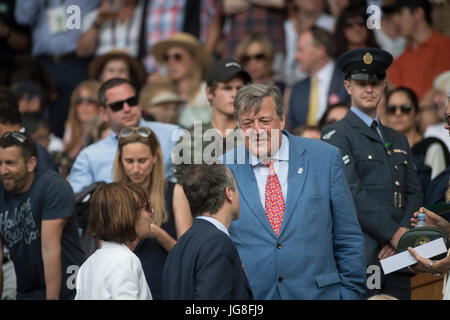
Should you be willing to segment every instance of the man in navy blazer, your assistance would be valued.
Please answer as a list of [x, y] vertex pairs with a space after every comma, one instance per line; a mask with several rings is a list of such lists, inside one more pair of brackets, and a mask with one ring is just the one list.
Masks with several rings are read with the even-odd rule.
[[[276, 87], [262, 84], [250, 84], [241, 88], [235, 99], [235, 117], [246, 142], [224, 155], [223, 160], [233, 173], [239, 190], [240, 202], [240, 218], [231, 223], [230, 235], [239, 252], [254, 295], [255, 299], [360, 299], [365, 291], [365, 279], [366, 271], [363, 239], [351, 193], [347, 184], [344, 166], [339, 150], [318, 140], [296, 137], [283, 130], [285, 123], [281, 93]], [[273, 194], [279, 201], [282, 192], [284, 211], [278, 231], [265, 214], [273, 209]], [[266, 189], [270, 175], [277, 176], [282, 190]], [[265, 166], [272, 161], [275, 175]]]
[[[335, 63], [332, 59], [331, 34], [325, 30], [314, 26], [312, 29], [305, 31], [299, 36], [298, 41], [296, 56], [299, 65], [303, 72], [307, 73], [310, 77], [298, 82], [292, 86], [289, 100], [289, 108], [287, 120], [287, 129], [291, 130], [301, 125], [307, 124], [312, 125], [316, 125], [327, 108], [330, 105], [340, 102], [350, 103], [350, 97], [343, 86], [344, 74], [339, 68], [336, 68]], [[313, 122], [308, 122], [308, 114], [310, 111], [310, 95], [312, 78], [317, 76], [318, 82], [318, 108], [317, 113]]]
[[163, 271], [163, 299], [186, 300], [200, 299], [243, 300], [252, 299], [252, 293], [238, 253], [229, 236], [228, 229], [232, 220], [239, 219], [239, 193], [231, 171], [222, 164], [200, 165], [191, 165], [187, 170], [187, 178], [183, 182], [183, 188], [190, 205], [192, 215], [194, 219], [192, 227], [181, 237], [169, 253]]

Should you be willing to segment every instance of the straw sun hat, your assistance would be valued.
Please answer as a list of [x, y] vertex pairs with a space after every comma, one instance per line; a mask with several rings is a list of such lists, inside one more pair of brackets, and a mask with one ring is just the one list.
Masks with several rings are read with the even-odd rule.
[[204, 49], [202, 45], [197, 38], [192, 35], [188, 33], [182, 32], [178, 32], [171, 37], [160, 41], [156, 43], [152, 46], [152, 53], [157, 61], [161, 64], [165, 63], [164, 59], [164, 55], [170, 47], [177, 46], [183, 47], [196, 57], [197, 56], [202, 68], [203, 74], [205, 74], [209, 68], [212, 62], [212, 58]]

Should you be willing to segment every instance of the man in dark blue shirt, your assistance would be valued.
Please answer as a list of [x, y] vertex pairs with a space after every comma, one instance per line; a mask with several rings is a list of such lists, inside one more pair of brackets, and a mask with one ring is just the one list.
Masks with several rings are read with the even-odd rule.
[[[14, 266], [17, 279], [17, 299], [73, 299], [75, 293], [74, 274], [82, 263], [85, 255], [81, 249], [74, 209], [75, 202], [72, 190], [68, 182], [54, 170], [36, 170], [37, 159], [36, 144], [22, 132], [8, 131], [0, 139], [0, 261], [3, 261], [3, 245], [7, 246]], [[0, 280], [2, 275], [0, 271]]]

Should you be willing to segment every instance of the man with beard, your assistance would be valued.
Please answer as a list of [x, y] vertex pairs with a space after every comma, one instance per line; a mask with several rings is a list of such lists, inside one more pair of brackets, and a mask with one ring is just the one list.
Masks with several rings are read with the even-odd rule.
[[[11, 259], [14, 265], [17, 279], [17, 299], [73, 299], [75, 295], [75, 284], [71, 285], [70, 277], [76, 271], [83, 261], [84, 257], [80, 244], [76, 219], [74, 215], [74, 196], [70, 186], [65, 179], [53, 170], [36, 170], [37, 156], [35, 143], [23, 133], [16, 131], [11, 131], [4, 134], [0, 141], [0, 261], [3, 260], [3, 244], [8, 247]], [[2, 280], [2, 274], [0, 270], [0, 280]], [[2, 290], [0, 281], [0, 295]]]

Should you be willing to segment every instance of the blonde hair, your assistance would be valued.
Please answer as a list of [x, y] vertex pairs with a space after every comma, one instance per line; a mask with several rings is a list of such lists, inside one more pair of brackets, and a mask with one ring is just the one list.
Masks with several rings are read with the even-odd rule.
[[71, 132], [70, 136], [70, 140], [66, 143], [64, 151], [68, 153], [79, 145], [83, 143], [82, 139], [83, 139], [84, 130], [83, 125], [78, 117], [76, 107], [77, 107], [76, 100], [80, 93], [83, 88], [89, 91], [91, 97], [94, 98], [98, 105], [98, 99], [97, 94], [100, 87], [100, 83], [96, 80], [89, 79], [82, 82], [76, 87], [72, 93], [70, 101], [70, 106], [67, 120], [65, 125], [66, 129], [70, 128]]
[[240, 41], [236, 49], [236, 57], [241, 64], [244, 65], [244, 57], [249, 46], [253, 43], [260, 43], [263, 52], [266, 57], [267, 64], [267, 68], [269, 68], [270, 74], [273, 74], [272, 66], [273, 64], [275, 54], [275, 50], [272, 42], [268, 36], [262, 33], [255, 32], [247, 35]]
[[165, 179], [165, 172], [161, 148], [156, 136], [153, 132], [147, 137], [142, 137], [138, 133], [134, 132], [128, 136], [119, 139], [118, 150], [113, 165], [113, 171], [114, 181], [132, 182], [126, 173], [122, 163], [123, 147], [128, 144], [133, 143], [141, 143], [148, 146], [153, 157], [156, 156], [157, 160], [151, 171], [149, 182], [149, 185], [144, 188], [144, 190], [151, 202], [154, 209], [153, 222], [156, 225], [160, 226], [168, 220], [168, 215], [165, 198], [165, 192], [167, 187], [167, 183]]
[[[193, 65], [192, 66], [192, 70], [190, 78], [190, 82], [191, 86], [190, 94], [188, 98], [188, 103], [192, 103], [195, 99], [200, 88], [201, 88], [202, 82], [206, 74], [207, 70], [200, 60], [201, 56], [191, 48], [188, 46], [181, 44], [175, 44], [167, 48], [167, 50], [172, 47], [178, 47], [185, 51], [189, 55], [192, 60]], [[168, 76], [162, 78], [163, 80], [170, 79]], [[180, 93], [177, 86], [177, 93]]]

